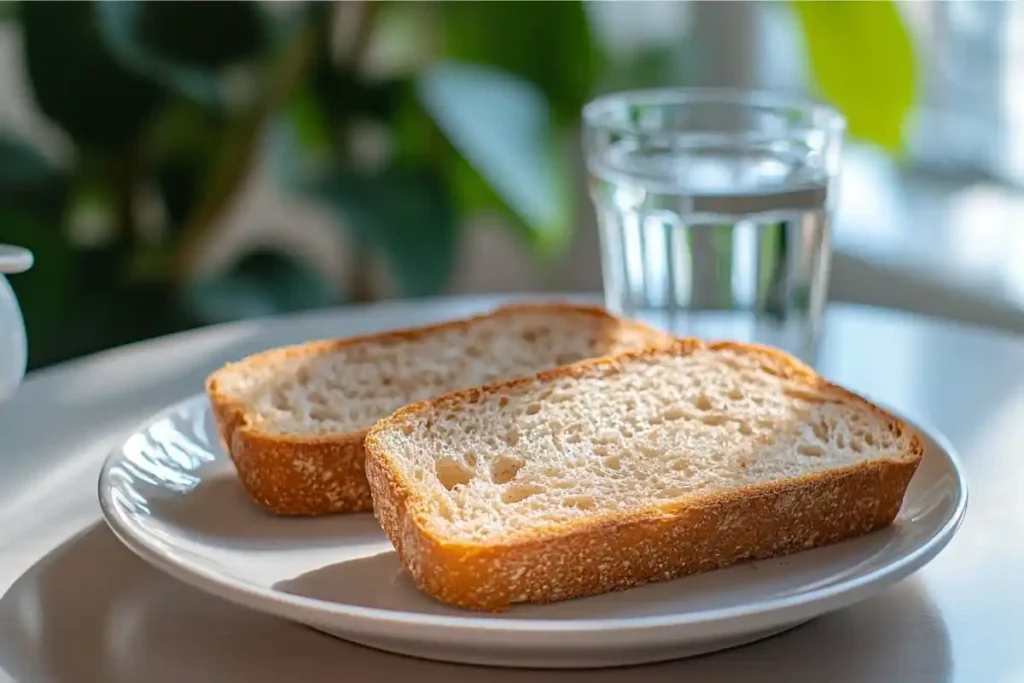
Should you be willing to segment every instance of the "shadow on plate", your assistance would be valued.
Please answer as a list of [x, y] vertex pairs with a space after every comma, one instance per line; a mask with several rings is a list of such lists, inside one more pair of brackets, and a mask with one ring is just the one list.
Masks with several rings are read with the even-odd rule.
[[[355, 557], [321, 567], [273, 584], [273, 590], [332, 603], [423, 614], [451, 616], [465, 616], [466, 612], [434, 600], [418, 589], [393, 548], [374, 554]], [[546, 620], [592, 618], [598, 613], [606, 616], [637, 617], [665, 614], [666, 604], [679, 602], [679, 586], [686, 585], [687, 593], [698, 596], [716, 591], [714, 584], [725, 571], [734, 574], [757, 573], [763, 563], [747, 563], [713, 574], [709, 573], [686, 577], [683, 584], [677, 582], [655, 583], [622, 592], [613, 592], [575, 600], [545, 605], [520, 604], [503, 613], [472, 613], [478, 619], [541, 618]], [[784, 572], [789, 558], [770, 561]]]
[[[553, 672], [478, 669], [390, 655], [340, 641], [307, 628], [245, 610], [188, 587], [152, 569], [121, 546], [103, 524], [97, 524], [55, 549], [21, 576], [0, 599], [0, 669], [19, 683], [178, 683], [183, 680], [224, 683], [265, 683], [293, 680], [316, 683], [345, 679], [358, 680], [477, 681], [483, 676], [494, 683], [565, 681], [600, 683], [621, 681], [626, 674], [619, 669]], [[937, 683], [951, 679], [950, 645], [942, 616], [921, 584], [910, 578], [875, 598], [760, 643], [699, 658], [631, 669], [628, 674], [637, 681], [719, 683], [754, 674], [760, 682], [813, 683], [836, 680], [839, 673], [847, 683], [876, 683], [884, 680]], [[371, 571], [391, 560], [368, 558], [360, 571]]]
[[464, 613], [436, 601], [420, 591], [402, 565], [395, 550], [386, 550], [376, 554], [359, 557], [328, 565], [302, 574], [292, 579], [276, 582], [273, 587], [277, 591], [329, 602], [401, 611], [443, 615], [460, 615]]
[[[500, 614], [474, 614], [475, 618], [566, 620], [601, 617], [614, 618], [633, 618], [669, 615], [682, 601], [692, 610], [720, 609], [745, 600], [763, 600], [767, 596], [778, 599], [792, 595], [795, 589], [791, 576], [797, 574], [805, 578], [800, 588], [829, 586], [859, 572], [887, 547], [900, 541], [896, 528], [885, 530], [854, 540], [784, 557], [745, 563], [717, 571], [693, 575], [677, 581], [652, 583], [645, 586], [546, 605], [517, 604], [508, 612]], [[333, 603], [433, 615], [465, 616], [465, 612], [433, 600], [417, 589], [390, 545], [381, 544], [373, 553], [365, 553], [317, 568], [273, 585], [274, 590]]]
[[387, 541], [385, 536], [371, 513], [336, 515], [313, 518], [278, 517], [267, 511], [252, 501], [233, 472], [225, 470], [205, 478], [185, 495], [165, 496], [152, 500], [150, 504], [159, 506], [159, 518], [162, 523], [167, 523], [222, 546], [238, 549], [253, 549], [266, 550], [293, 543], [305, 549], [337, 546], [339, 538], [346, 538], [346, 546]]

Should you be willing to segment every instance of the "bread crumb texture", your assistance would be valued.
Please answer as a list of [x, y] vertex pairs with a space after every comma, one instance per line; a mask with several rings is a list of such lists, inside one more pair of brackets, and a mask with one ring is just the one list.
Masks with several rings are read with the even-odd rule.
[[372, 509], [372, 501], [364, 470], [363, 436], [370, 425], [402, 406], [451, 391], [532, 374], [567, 363], [673, 341], [670, 336], [643, 325], [614, 317], [599, 308], [559, 304], [519, 304], [502, 307], [484, 315], [430, 326], [359, 337], [314, 342], [267, 351], [221, 368], [207, 380], [207, 390], [223, 441], [251, 498], [276, 514], [316, 515]]
[[907, 483], [923, 452], [920, 440], [905, 425], [859, 397], [824, 381], [808, 368], [772, 349], [723, 343], [708, 346], [685, 339], [668, 352], [649, 351], [581, 364], [535, 378], [449, 396], [401, 411], [370, 431], [368, 469], [379, 517], [420, 586], [448, 602], [491, 610], [524, 600], [544, 602], [677, 576], [751, 557], [765, 557], [855, 535], [889, 523], [897, 512]]
[[396, 334], [372, 338], [361, 344], [343, 340], [333, 348], [310, 348], [310, 353], [279, 353], [263, 362], [244, 362], [218, 376], [218, 390], [253, 409], [261, 431], [273, 434], [323, 434], [360, 432], [400, 407], [450, 391], [531, 374], [584, 359], [638, 348], [652, 341], [652, 330], [621, 325], [617, 319], [584, 309], [513, 308], [476, 320], [470, 325], [441, 326], [427, 334]]

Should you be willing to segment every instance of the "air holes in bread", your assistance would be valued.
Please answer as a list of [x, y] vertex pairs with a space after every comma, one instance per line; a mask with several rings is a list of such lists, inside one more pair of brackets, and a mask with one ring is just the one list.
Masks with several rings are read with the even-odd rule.
[[466, 485], [472, 480], [473, 476], [472, 470], [462, 463], [450, 458], [444, 458], [436, 462], [435, 469], [437, 477], [440, 482], [446, 489], [451, 490], [460, 485]]
[[594, 497], [589, 495], [578, 495], [576, 496], [571, 496], [564, 499], [563, 504], [567, 507], [571, 507], [583, 510], [588, 510], [593, 509], [596, 505], [596, 501]]
[[747, 422], [739, 423], [738, 428], [739, 432], [744, 435], [753, 435], [754, 431], [750, 424], [746, 423]]
[[672, 421], [684, 418], [688, 418], [689, 416], [688, 412], [681, 406], [671, 406], [662, 412], [660, 416], [664, 421]]
[[731, 400], [741, 400], [744, 396], [743, 392], [737, 388], [733, 388], [727, 393], [727, 397]]
[[311, 407], [308, 414], [311, 419], [321, 422], [330, 422], [335, 419], [335, 415], [328, 406], [317, 404]]
[[661, 454], [661, 448], [654, 444], [642, 443], [638, 445], [640, 453], [644, 455], [647, 458], [658, 458]]
[[554, 403], [559, 403], [564, 402], [570, 400], [574, 397], [574, 393], [570, 391], [557, 391], [552, 393], [548, 396], [548, 400]]
[[501, 398], [500, 396], [498, 403], [499, 407], [506, 407], [509, 401], [508, 397], [504, 396], [502, 396]]
[[867, 446], [871, 447], [875, 446], [876, 441], [874, 435], [869, 432], [864, 435], [864, 441], [867, 445]]
[[671, 466], [673, 470], [680, 472], [687, 476], [693, 475], [693, 469], [690, 461], [686, 458], [679, 458], [672, 462]]
[[534, 415], [540, 412], [541, 408], [541, 404], [538, 402], [532, 402], [526, 407], [525, 412], [526, 415]]
[[705, 415], [700, 418], [703, 423], [710, 426], [718, 426], [724, 424], [727, 420], [723, 415], [717, 414], [708, 414], [710, 415]]
[[798, 446], [797, 450], [801, 455], [810, 456], [820, 456], [824, 455], [824, 448], [820, 445], [803, 443]]
[[541, 486], [533, 484], [517, 484], [509, 487], [502, 492], [501, 497], [502, 502], [506, 504], [512, 504], [520, 502], [534, 495], [545, 492], [545, 488]]
[[701, 394], [694, 403], [695, 407], [699, 410], [704, 411], [711, 410], [713, 406], [711, 401], [707, 395]]
[[477, 464], [478, 460], [476, 452], [470, 450], [465, 452], [463, 456], [463, 460], [469, 468], [475, 468]]
[[286, 393], [282, 390], [277, 390], [272, 393], [272, 403], [274, 408], [278, 410], [285, 411], [289, 410], [289, 402]]
[[491, 466], [491, 478], [494, 483], [500, 485], [508, 483], [514, 479], [525, 464], [523, 460], [517, 456], [507, 455], [500, 455], [494, 461]]
[[604, 457], [602, 461], [605, 467], [615, 470], [619, 469], [621, 466], [621, 456], [617, 455], [609, 455]]
[[819, 421], [812, 424], [812, 431], [817, 439], [822, 442], [826, 442], [829, 440], [828, 427], [823, 423]]

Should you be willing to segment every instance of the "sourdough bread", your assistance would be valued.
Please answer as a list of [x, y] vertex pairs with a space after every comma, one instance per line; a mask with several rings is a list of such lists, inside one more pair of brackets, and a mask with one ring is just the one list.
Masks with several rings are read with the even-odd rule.
[[488, 314], [441, 324], [349, 339], [321, 341], [267, 351], [223, 367], [208, 378], [206, 388], [223, 442], [250, 497], [270, 511], [284, 515], [318, 515], [371, 509], [371, 499], [364, 471], [363, 436], [373, 423], [405, 405], [451, 391], [526, 375], [583, 359], [672, 341], [671, 337], [639, 323], [622, 320], [594, 307], [557, 304], [519, 304], [502, 307]]
[[907, 486], [924, 452], [921, 440], [907, 425], [860, 397], [831, 384], [794, 359], [764, 346], [687, 341], [577, 364], [523, 379], [458, 392], [405, 408], [375, 425], [366, 437], [367, 471], [377, 517], [418, 587], [445, 603], [478, 610], [503, 610], [518, 602], [541, 603], [595, 594], [727, 566], [742, 560], [772, 557], [857, 536], [890, 524], [898, 513]]

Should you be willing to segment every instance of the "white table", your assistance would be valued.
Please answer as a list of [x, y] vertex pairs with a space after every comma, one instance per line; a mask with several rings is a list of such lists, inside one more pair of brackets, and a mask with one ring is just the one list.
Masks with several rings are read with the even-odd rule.
[[858, 303], [873, 303], [927, 314], [940, 315], [1024, 333], [1024, 231], [1017, 229], [1024, 204], [1024, 191], [992, 180], [961, 174], [942, 175], [903, 166], [876, 150], [854, 143], [845, 156], [839, 203], [834, 228], [835, 254], [831, 290], [838, 299]]
[[948, 549], [921, 572], [872, 600], [758, 644], [706, 657], [632, 670], [548, 673], [480, 669], [423, 662], [375, 652], [221, 602], [163, 576], [123, 549], [99, 520], [95, 478], [106, 449], [121, 433], [164, 405], [199, 391], [206, 374], [223, 362], [271, 345], [437, 320], [490, 307], [495, 298], [474, 298], [405, 303], [217, 327], [140, 344], [37, 373], [10, 403], [0, 406], [0, 678], [0, 683], [178, 683], [185, 680], [239, 683], [389, 680], [615, 681], [627, 676], [642, 681], [730, 681], [749, 673], [764, 682], [1018, 683], [1024, 680], [1024, 462], [1024, 340], [999, 333], [867, 308], [841, 307], [831, 310], [819, 366], [825, 374], [944, 432], [961, 453], [972, 494], [966, 522]]

